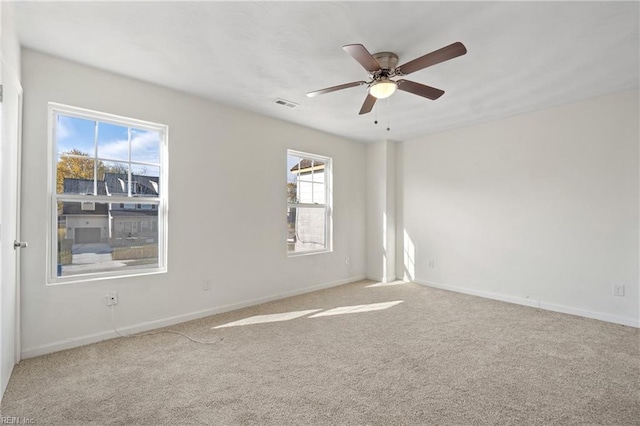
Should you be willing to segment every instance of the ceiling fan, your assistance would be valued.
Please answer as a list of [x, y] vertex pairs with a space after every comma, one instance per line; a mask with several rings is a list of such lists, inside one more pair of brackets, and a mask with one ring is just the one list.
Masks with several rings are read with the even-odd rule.
[[432, 52], [401, 65], [397, 66], [398, 56], [391, 52], [383, 52], [372, 54], [361, 44], [352, 44], [343, 46], [343, 49], [365, 68], [369, 75], [369, 81], [360, 81], [343, 84], [307, 93], [308, 98], [348, 88], [364, 85], [368, 85], [368, 94], [359, 113], [361, 115], [371, 111], [377, 99], [382, 99], [391, 96], [397, 89], [424, 97], [433, 100], [437, 99], [444, 94], [443, 90], [400, 78], [406, 75], [425, 68], [454, 58], [463, 55], [467, 52], [466, 48], [460, 41]]

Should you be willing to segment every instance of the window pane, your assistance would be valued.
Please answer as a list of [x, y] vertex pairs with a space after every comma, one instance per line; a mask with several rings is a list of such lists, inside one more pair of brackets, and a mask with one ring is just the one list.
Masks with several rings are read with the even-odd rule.
[[131, 164], [131, 195], [138, 197], [157, 197], [160, 192], [159, 184], [160, 168], [155, 166], [141, 165]]
[[129, 161], [129, 152], [128, 131], [128, 127], [102, 122], [98, 122], [98, 158], [107, 159]]
[[94, 194], [94, 171], [95, 161], [85, 156], [59, 156], [58, 159], [56, 173], [56, 189], [57, 193], [88, 194]]
[[55, 132], [56, 138], [56, 149], [58, 154], [69, 153], [80, 153], [94, 157], [95, 155], [95, 121], [61, 115], [57, 115], [57, 119]]
[[325, 204], [326, 202], [326, 196], [325, 185], [322, 183], [314, 183], [313, 186], [313, 202], [316, 203], [321, 204]]
[[300, 169], [298, 173], [298, 178], [300, 181], [304, 181], [313, 182], [313, 170], [312, 164], [313, 160], [306, 159], [302, 159], [300, 163]]
[[120, 203], [98, 203], [86, 201], [84, 202], [61, 202], [61, 207], [58, 211], [57, 250], [57, 276], [64, 276], [111, 271], [124, 271], [140, 268], [158, 267], [158, 210], [150, 208], [148, 204], [134, 204], [132, 209], [122, 208]]
[[287, 160], [287, 169], [294, 177], [295, 175], [299, 169], [299, 164], [302, 159], [301, 157], [289, 154], [288, 153]]
[[299, 164], [300, 158], [292, 155], [287, 155], [287, 185], [286, 190], [288, 203], [294, 203], [298, 202], [297, 191], [297, 171], [299, 168]]
[[287, 240], [289, 252], [301, 252], [313, 250], [321, 250], [326, 248], [326, 241], [325, 237], [326, 233], [326, 208], [288, 208], [287, 214], [288, 232]]
[[296, 237], [295, 232], [296, 208], [287, 208], [287, 238], [288, 252], [295, 252]]
[[298, 176], [299, 165], [301, 158], [293, 155], [287, 155], [287, 203], [294, 203], [299, 202], [298, 197], [298, 188], [297, 184], [298, 180], [297, 176]]
[[159, 131], [132, 129], [131, 142], [131, 161], [145, 162], [159, 164], [160, 162], [160, 142], [161, 140]]
[[100, 161], [99, 159], [98, 174], [98, 195], [108, 195], [127, 196], [128, 192], [128, 173], [129, 163], [122, 162]]
[[288, 174], [287, 187], [288, 203], [326, 204], [325, 174], [325, 164], [323, 161], [291, 155], [288, 155]]
[[296, 179], [292, 180], [288, 180], [287, 183], [287, 203], [296, 203], [298, 202], [297, 195], [297, 184], [295, 180]]
[[306, 181], [302, 180], [297, 182], [298, 200], [299, 203], [313, 203], [313, 183]]

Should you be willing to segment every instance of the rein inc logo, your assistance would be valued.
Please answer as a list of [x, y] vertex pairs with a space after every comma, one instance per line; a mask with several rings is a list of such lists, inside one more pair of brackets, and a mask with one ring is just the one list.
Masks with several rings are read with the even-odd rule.
[[24, 417], [7, 417], [4, 416], [0, 417], [0, 424], [4, 425], [5, 424], [17, 425], [28, 424], [36, 424], [36, 423], [35, 419]]

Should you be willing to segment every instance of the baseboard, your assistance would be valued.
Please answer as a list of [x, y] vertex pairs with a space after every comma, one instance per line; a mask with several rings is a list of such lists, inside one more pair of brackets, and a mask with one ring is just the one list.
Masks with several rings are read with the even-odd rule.
[[551, 311], [579, 316], [628, 326], [640, 328], [640, 320], [635, 320], [631, 318], [627, 318], [603, 313], [595, 312], [567, 306], [554, 304], [541, 301], [539, 304], [539, 308]]
[[390, 278], [386, 278], [386, 279], [380, 276], [373, 276], [367, 275], [365, 278], [365, 279], [374, 281], [382, 283], [393, 282], [393, 281], [402, 280], [401, 278], [395, 278], [397, 277]]
[[609, 322], [633, 327], [640, 328], [640, 320], [591, 311], [578, 308], [545, 302], [528, 298], [524, 298], [484, 291], [463, 287], [422, 280], [413, 280], [415, 283], [435, 288], [467, 294], [485, 298], [507, 302], [562, 313], [568, 314]]
[[[315, 285], [240, 302], [234, 303], [213, 308], [140, 323], [134, 325], [118, 327], [119, 332], [123, 334], [133, 334], [169, 326], [217, 314], [231, 311], [268, 302], [337, 286], [366, 279], [364, 275]], [[119, 337], [115, 331], [110, 330], [102, 332], [76, 337], [22, 350], [21, 355], [23, 359], [30, 358], [77, 347]]]

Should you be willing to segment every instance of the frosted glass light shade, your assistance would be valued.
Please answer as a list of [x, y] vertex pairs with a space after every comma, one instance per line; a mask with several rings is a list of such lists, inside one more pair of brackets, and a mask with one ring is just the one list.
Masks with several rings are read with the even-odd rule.
[[392, 95], [396, 91], [397, 87], [397, 83], [392, 80], [379, 80], [369, 87], [369, 94], [379, 99], [383, 99], [388, 97]]

